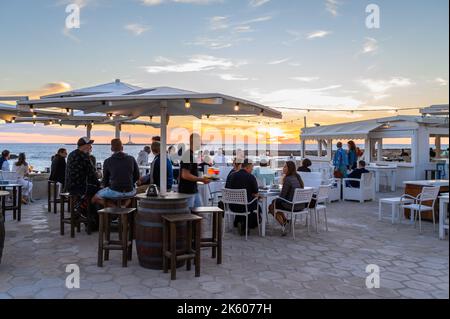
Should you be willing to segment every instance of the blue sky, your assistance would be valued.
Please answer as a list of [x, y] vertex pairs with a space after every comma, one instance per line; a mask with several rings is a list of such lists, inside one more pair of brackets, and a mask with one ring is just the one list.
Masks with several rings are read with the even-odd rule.
[[[162, 0], [34, 0], [0, 1], [0, 95], [18, 93], [35, 95], [61, 89], [83, 87], [118, 79], [142, 86], [173, 86], [203, 92], [218, 91], [255, 100], [271, 106], [355, 108], [416, 107], [439, 103], [448, 103], [449, 1], [387, 0], [370, 1], [360, 0]], [[81, 28], [65, 32], [66, 5], [73, 2], [81, 6]], [[365, 27], [366, 5], [374, 2], [381, 8], [381, 29], [369, 29]], [[340, 121], [343, 115], [329, 114], [327, 122]], [[300, 112], [286, 112], [286, 117], [299, 116]], [[356, 119], [367, 115], [352, 114]]]

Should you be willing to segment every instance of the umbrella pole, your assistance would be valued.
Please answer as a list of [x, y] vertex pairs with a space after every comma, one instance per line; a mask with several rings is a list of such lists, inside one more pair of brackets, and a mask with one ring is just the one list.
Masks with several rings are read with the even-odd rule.
[[167, 126], [168, 122], [167, 109], [167, 102], [162, 102], [160, 112], [161, 110], [161, 127], [160, 129], [161, 133], [160, 162], [160, 191], [161, 195], [167, 195], [167, 154], [166, 150], [167, 146]]
[[92, 139], [91, 138], [92, 124], [87, 124], [86, 129], [86, 135], [88, 139]]
[[120, 139], [121, 135], [121, 124], [120, 122], [116, 122], [115, 125], [115, 137], [116, 139]]

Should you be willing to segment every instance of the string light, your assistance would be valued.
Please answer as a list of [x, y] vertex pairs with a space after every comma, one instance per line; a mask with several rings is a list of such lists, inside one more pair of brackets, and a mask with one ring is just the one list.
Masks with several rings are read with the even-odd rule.
[[33, 117], [32, 115], [33, 119], [36, 119], [37, 115], [34, 111], [33, 113]]
[[36, 121], [33, 121], [33, 126], [36, 126]]
[[234, 111], [238, 112], [240, 109], [240, 104], [238, 101], [234, 107]]
[[49, 122], [49, 125], [53, 125], [53, 121], [51, 119]]
[[189, 99], [186, 99], [185, 102], [185, 107], [186, 109], [190, 109], [191, 108], [191, 104]]
[[13, 117], [11, 121], [11, 123], [15, 123], [16, 121], [16, 117]]
[[68, 116], [72, 115], [71, 114], [71, 111], [68, 107], [66, 110], [67, 117]]
[[110, 119], [110, 120], [114, 120], [114, 114], [113, 113], [109, 113], [108, 115]]

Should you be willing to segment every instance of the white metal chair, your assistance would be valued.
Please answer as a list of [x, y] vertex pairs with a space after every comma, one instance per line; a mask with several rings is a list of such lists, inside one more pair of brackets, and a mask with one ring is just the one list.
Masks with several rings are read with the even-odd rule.
[[[342, 183], [343, 191], [343, 200], [351, 200], [358, 201], [362, 203], [369, 200], [375, 200], [375, 180], [374, 176], [372, 172], [362, 174], [361, 179], [344, 178]], [[359, 188], [351, 186], [351, 182], [359, 182]]]
[[[257, 215], [258, 230], [261, 235], [258, 210], [259, 205], [257, 205], [256, 211], [250, 211], [249, 206], [256, 202], [258, 204], [258, 198], [253, 199], [251, 202], [248, 202], [247, 195], [247, 189], [228, 189], [224, 188], [222, 192], [222, 201], [224, 204], [225, 222], [229, 225], [230, 223], [228, 219], [232, 216], [244, 216], [246, 221], [245, 238], [247, 241], [248, 237], [248, 217], [251, 213], [255, 212]], [[230, 205], [239, 205], [245, 207], [245, 212], [239, 213], [240, 212], [235, 212], [230, 209]]]
[[329, 193], [331, 186], [332, 185], [324, 185], [320, 186], [317, 194], [316, 195], [316, 204], [314, 208], [315, 215], [316, 229], [317, 233], [318, 231], [318, 224], [320, 221], [320, 215], [319, 213], [323, 211], [324, 215], [325, 224], [326, 230], [328, 233], [327, 213], [327, 209], [326, 204], [329, 199]]
[[[291, 230], [294, 241], [295, 239], [295, 229], [296, 217], [299, 216], [306, 215], [306, 221], [308, 233], [309, 235], [310, 231], [309, 232], [310, 225], [310, 217], [311, 211], [309, 207], [314, 191], [313, 189], [301, 189], [299, 188], [295, 190], [294, 196], [292, 202], [280, 197], [277, 198], [293, 207], [290, 211], [276, 208], [276, 213], [284, 213], [287, 219], [290, 220], [291, 226]], [[295, 211], [295, 207], [299, 205], [305, 205], [307, 207], [300, 211]]]
[[[408, 195], [404, 195], [405, 198], [409, 198], [415, 201], [411, 204], [402, 205], [403, 211], [404, 216], [404, 209], [409, 209], [414, 218], [415, 228], [417, 223], [417, 217], [419, 220], [419, 230], [422, 234], [422, 220], [421, 216], [423, 212], [432, 212], [433, 222], [433, 228], [436, 232], [435, 211], [435, 204], [440, 192], [440, 187], [425, 187], [422, 189], [422, 193], [415, 197]], [[432, 206], [425, 205], [424, 202], [429, 202], [432, 201]]]

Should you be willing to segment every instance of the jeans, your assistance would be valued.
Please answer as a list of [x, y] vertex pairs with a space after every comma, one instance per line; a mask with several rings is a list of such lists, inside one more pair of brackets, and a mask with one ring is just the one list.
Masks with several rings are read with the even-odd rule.
[[97, 193], [97, 196], [104, 199], [117, 199], [134, 197], [136, 194], [136, 190], [126, 193], [119, 192], [112, 190], [109, 188], [104, 188]]
[[189, 208], [194, 208], [201, 207], [202, 205], [202, 201], [199, 193], [195, 193], [197, 194], [193, 194], [191, 198], [188, 200], [188, 204]]

